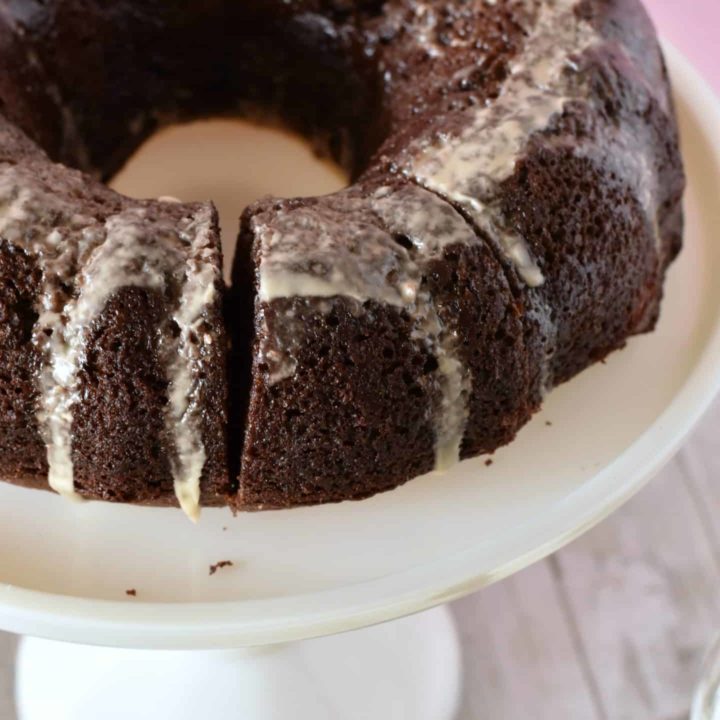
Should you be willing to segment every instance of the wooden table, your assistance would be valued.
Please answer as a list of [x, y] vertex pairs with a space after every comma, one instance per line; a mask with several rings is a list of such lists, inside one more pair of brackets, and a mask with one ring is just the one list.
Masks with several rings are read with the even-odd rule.
[[687, 717], [691, 695], [706, 649], [720, 626], [720, 400], [714, 406], [677, 456], [638, 496], [593, 530], [552, 557], [488, 589], [455, 604], [465, 655], [464, 708], [459, 720], [677, 720]]

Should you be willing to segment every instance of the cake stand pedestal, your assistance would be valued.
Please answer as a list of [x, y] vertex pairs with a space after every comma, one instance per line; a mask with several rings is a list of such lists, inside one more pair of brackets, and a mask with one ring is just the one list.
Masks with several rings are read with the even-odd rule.
[[312, 640], [237, 650], [156, 651], [90, 647], [24, 637], [18, 653], [16, 699], [20, 720], [125, 720], [130, 717], [139, 720], [226, 720], [237, 717], [246, 720], [367, 720], [450, 720], [456, 715], [460, 686], [460, 651], [453, 620], [446, 606], [369, 628]]

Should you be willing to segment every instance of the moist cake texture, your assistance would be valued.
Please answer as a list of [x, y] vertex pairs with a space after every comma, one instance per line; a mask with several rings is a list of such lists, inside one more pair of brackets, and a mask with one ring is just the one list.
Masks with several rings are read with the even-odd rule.
[[[684, 178], [668, 78], [654, 28], [638, 0], [214, 0], [181, 4], [82, 0], [1, 0], [0, 5], [0, 408], [0, 478], [33, 487], [49, 487], [64, 495], [137, 503], [178, 504], [193, 518], [202, 504], [262, 509], [362, 498], [509, 443], [552, 388], [656, 325], [666, 270], [681, 248]], [[242, 212], [231, 287], [224, 288], [216, 212], [211, 203], [126, 199], [102, 185], [161, 124], [221, 113], [282, 121], [344, 167], [352, 180], [345, 190], [319, 198], [263, 198]]]

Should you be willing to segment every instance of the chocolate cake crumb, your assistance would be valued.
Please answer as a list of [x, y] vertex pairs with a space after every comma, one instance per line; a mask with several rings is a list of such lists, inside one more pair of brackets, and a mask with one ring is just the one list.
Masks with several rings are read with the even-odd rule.
[[209, 565], [209, 575], [213, 575], [220, 569], [224, 567], [228, 567], [233, 566], [233, 562], [228, 560], [225, 560]]
[[132, 588], [125, 590], [126, 595], [130, 596], [135, 597], [137, 596], [137, 592], [136, 589]]
[[548, 420], [545, 423], [546, 426], [550, 427], [552, 426], [552, 422]]
[[[42, 489], [62, 473], [65, 492], [116, 502], [176, 505], [176, 461], [187, 447], [205, 453], [198, 487], [202, 506], [231, 504], [232, 513], [358, 499], [390, 489], [456, 459], [485, 456], [509, 442], [539, 408], [546, 392], [656, 325], [665, 270], [681, 248], [684, 179], [670, 90], [657, 39], [637, 0], [570, 0], [530, 3], [501, 0], [263, 0], [169, 3], [4, 0], [0, 13], [0, 479]], [[262, 199], [243, 211], [231, 289], [223, 286], [217, 213], [210, 204], [127, 199], [102, 185], [155, 129], [156, 121], [259, 110], [300, 133], [346, 169], [351, 186], [322, 198]], [[195, 315], [194, 286], [184, 268], [211, 272], [216, 286], [187, 342], [193, 357], [169, 353], [187, 334], [173, 318]], [[50, 388], [57, 336], [49, 340], [56, 322], [83, 343], [64, 373], [74, 386]], [[93, 320], [80, 327], [42, 308], [54, 307], [93, 307]], [[122, 270], [131, 254], [126, 281], [93, 291], [83, 279]], [[193, 380], [175, 408], [168, 373], [179, 369]], [[45, 425], [63, 417], [58, 447], [47, 453]], [[57, 476], [46, 460], [61, 455], [66, 466]], [[183, 405], [194, 409], [185, 424]]]
[[494, 461], [490, 458], [485, 460], [485, 465], [489, 467], [490, 466], [492, 465]]

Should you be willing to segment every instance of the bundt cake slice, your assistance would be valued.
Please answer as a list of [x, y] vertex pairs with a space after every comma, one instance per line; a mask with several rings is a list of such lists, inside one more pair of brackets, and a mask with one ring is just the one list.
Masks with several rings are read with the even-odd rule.
[[0, 306], [3, 316], [0, 325], [0, 448], [0, 476], [17, 483], [53, 489], [66, 496], [159, 504], [179, 503], [192, 518], [197, 516], [199, 505], [223, 503], [229, 492], [225, 435], [226, 417], [225, 338], [221, 307], [223, 293], [217, 215], [212, 205], [128, 200], [81, 173], [53, 164], [20, 132], [0, 118]]
[[[251, 396], [241, 468], [239, 505], [244, 508], [277, 507], [364, 497], [434, 469], [445, 470], [461, 458], [489, 451], [511, 439], [533, 410], [521, 315], [500, 265], [489, 246], [448, 203], [414, 184], [396, 182], [391, 186], [357, 186], [327, 198], [259, 203], [244, 213], [241, 245], [252, 243], [257, 277], [256, 331]], [[250, 282], [244, 252], [238, 253], [233, 280], [236, 287]]]
[[[538, 407], [548, 391], [656, 324], [666, 269], [680, 248], [684, 180], [669, 86], [655, 32], [640, 5], [632, 0], [518, 2], [514, 3], [385, 3], [374, 16], [357, 19], [381, 76], [380, 124], [387, 134], [356, 184], [341, 193], [311, 200], [265, 201], [245, 212], [234, 284], [256, 288], [252, 381], [240, 473], [238, 507], [276, 507], [362, 497], [507, 443]], [[476, 54], [473, 38], [479, 31], [489, 42]]]

